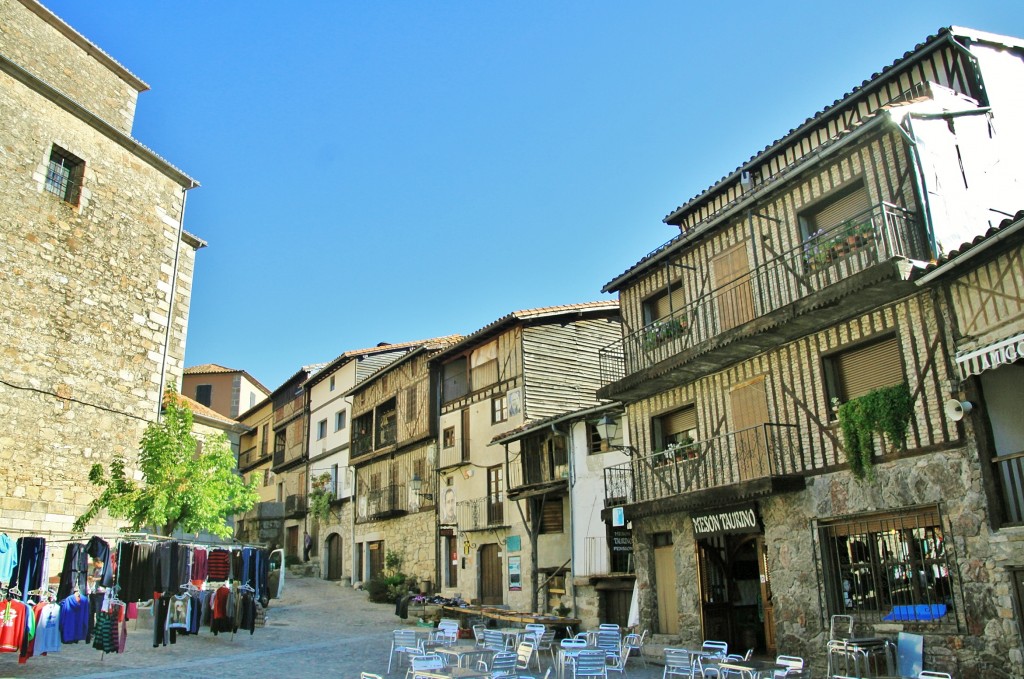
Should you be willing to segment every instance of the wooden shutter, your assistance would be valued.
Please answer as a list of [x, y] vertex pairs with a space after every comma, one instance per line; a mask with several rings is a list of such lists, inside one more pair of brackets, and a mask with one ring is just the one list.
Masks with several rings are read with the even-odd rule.
[[679, 410], [662, 416], [661, 421], [662, 432], [663, 436], [670, 436], [674, 434], [685, 432], [696, 428], [697, 424], [695, 408], [692, 406]]
[[865, 187], [861, 186], [850, 193], [830, 203], [814, 213], [810, 216], [815, 228], [826, 230], [839, 225], [853, 217], [871, 208], [870, 198]]
[[749, 262], [746, 243], [743, 242], [713, 258], [713, 264], [717, 288], [717, 302], [720, 326], [719, 331], [723, 332], [753, 319], [754, 315], [752, 291], [749, 277]]
[[861, 396], [876, 388], [895, 385], [905, 381], [897, 338], [895, 336], [840, 354], [836, 360], [840, 383], [841, 399], [845, 401]]
[[544, 502], [540, 533], [546, 534], [553, 533], [562, 533], [564, 530], [563, 505], [561, 497], [549, 497]]
[[671, 290], [671, 295], [665, 290], [648, 302], [648, 314], [649, 318], [645, 318], [645, 322], [649, 323], [666, 317], [682, 309], [685, 304], [685, 294], [680, 282], [676, 282], [670, 286]]

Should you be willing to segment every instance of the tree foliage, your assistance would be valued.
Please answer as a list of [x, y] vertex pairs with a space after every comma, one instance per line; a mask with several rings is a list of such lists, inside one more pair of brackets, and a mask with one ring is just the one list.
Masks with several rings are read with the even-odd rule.
[[148, 425], [141, 441], [139, 459], [142, 482], [128, 476], [126, 459], [119, 456], [111, 461], [109, 471], [100, 464], [93, 465], [88, 479], [103, 490], [75, 522], [74, 531], [83, 531], [104, 508], [111, 516], [128, 521], [131, 531], [152, 525], [168, 536], [179, 526], [186, 534], [207, 531], [221, 537], [231, 537], [231, 529], [226, 524], [226, 517], [249, 510], [259, 500], [254, 484], [246, 484], [236, 470], [236, 460], [225, 435], [207, 436], [200, 452], [192, 432], [194, 414], [170, 389], [166, 394], [163, 420]]
[[330, 487], [332, 476], [329, 472], [325, 472], [312, 479], [312, 489], [309, 495], [309, 501], [308, 510], [310, 515], [320, 522], [326, 522], [330, 516], [331, 502], [335, 499]]

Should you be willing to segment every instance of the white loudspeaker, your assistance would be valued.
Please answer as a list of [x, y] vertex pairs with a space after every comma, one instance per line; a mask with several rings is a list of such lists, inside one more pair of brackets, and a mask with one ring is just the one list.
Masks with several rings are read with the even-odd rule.
[[961, 401], [957, 399], [950, 399], [946, 401], [944, 409], [947, 417], [952, 421], [959, 421], [963, 419], [965, 415], [973, 410], [973, 404], [968, 401]]

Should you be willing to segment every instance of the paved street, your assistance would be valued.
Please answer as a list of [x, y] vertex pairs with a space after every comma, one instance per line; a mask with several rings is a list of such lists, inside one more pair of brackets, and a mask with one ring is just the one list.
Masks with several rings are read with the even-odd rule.
[[[105, 655], [83, 644], [65, 645], [57, 655], [29, 659], [27, 665], [18, 665], [15, 654], [0, 654], [0, 677], [73, 677], [81, 679], [164, 676], [168, 679], [217, 678], [339, 677], [357, 679], [361, 670], [385, 674], [391, 631], [403, 623], [394, 614], [394, 606], [367, 603], [366, 594], [317, 579], [292, 578], [287, 581], [284, 598], [271, 603], [266, 627], [256, 629], [255, 634], [241, 633], [234, 636], [215, 636], [205, 629], [197, 636], [179, 637], [176, 645], [153, 648], [150, 626], [143, 619], [135, 630], [136, 622], [130, 622], [126, 653], [119, 655]], [[628, 679], [652, 679], [661, 675], [659, 666], [644, 671], [641, 664], [630, 665]], [[393, 679], [402, 679], [404, 671], [391, 674]]]

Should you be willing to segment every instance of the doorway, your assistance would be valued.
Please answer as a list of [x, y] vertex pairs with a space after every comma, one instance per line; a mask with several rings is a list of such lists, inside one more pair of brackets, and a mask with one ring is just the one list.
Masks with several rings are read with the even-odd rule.
[[499, 605], [503, 603], [502, 580], [502, 564], [498, 544], [490, 543], [481, 546], [479, 552], [480, 576], [480, 601], [482, 605]]
[[775, 654], [774, 623], [770, 580], [766, 564], [766, 551], [763, 533], [714, 535], [699, 539], [697, 544], [702, 625], [704, 638], [725, 641], [740, 653], [753, 648], [756, 654]]
[[656, 598], [658, 607], [658, 633], [663, 634], [675, 635], [679, 634], [678, 596], [676, 585], [676, 571], [671, 533], [656, 533], [654, 537], [654, 550]]
[[287, 528], [286, 535], [286, 555], [301, 559], [301, 555], [299, 551], [299, 543], [298, 526], [291, 526]]
[[326, 543], [327, 567], [326, 571], [328, 580], [338, 580], [342, 578], [343, 574], [343, 561], [342, 538], [337, 533], [333, 533], [328, 536]]

